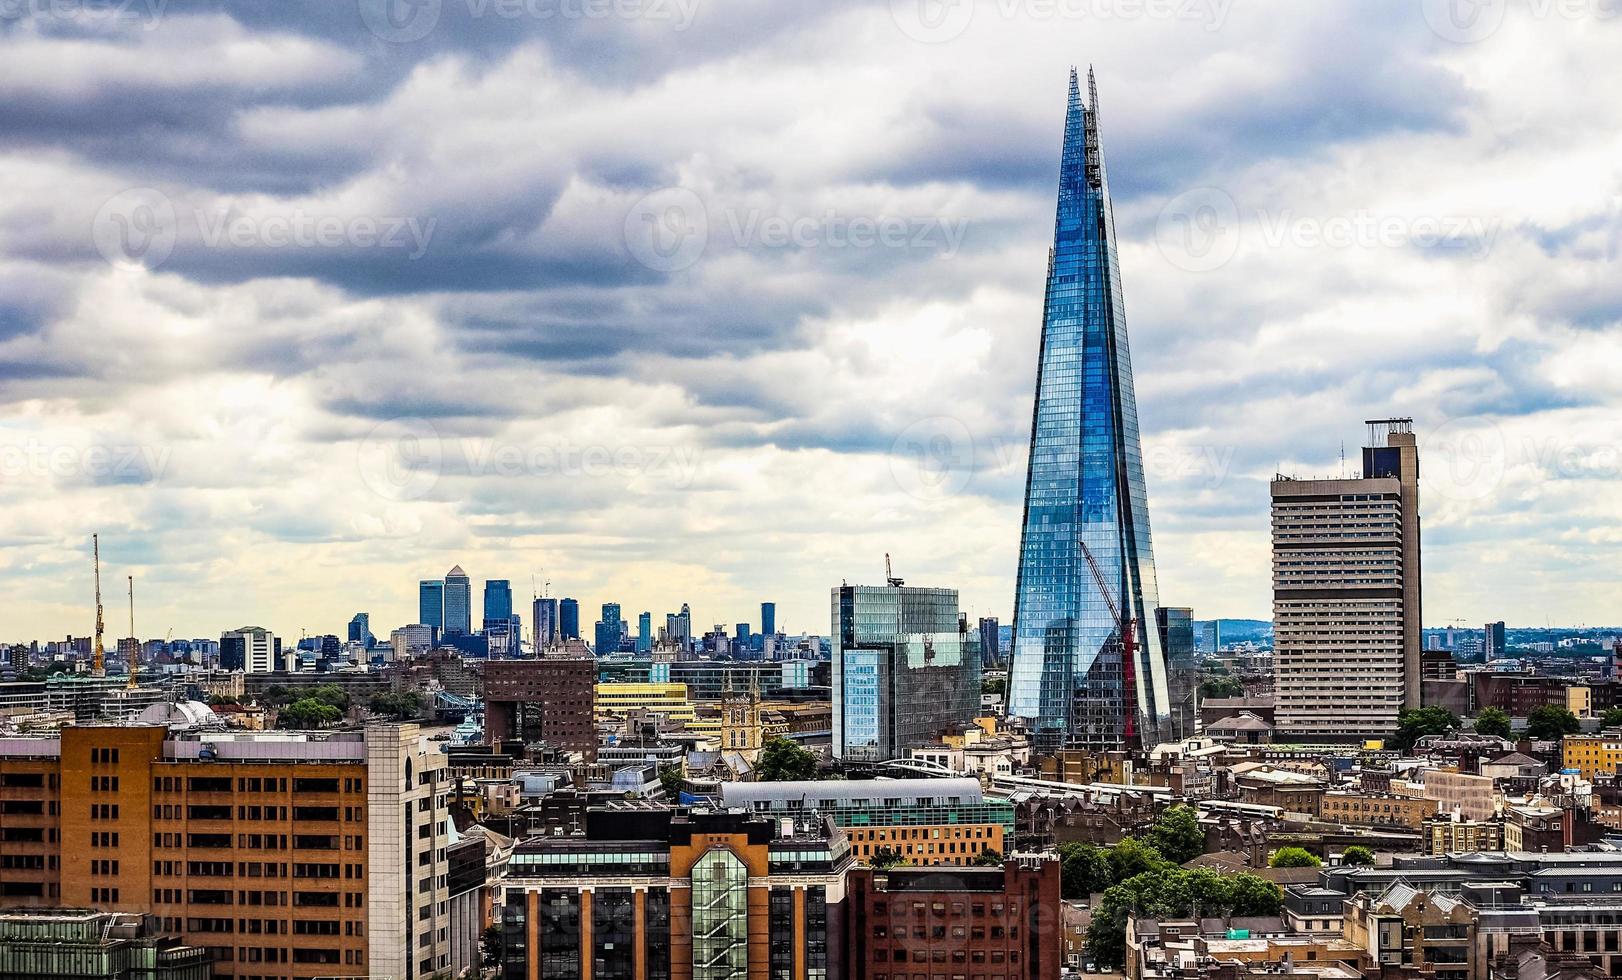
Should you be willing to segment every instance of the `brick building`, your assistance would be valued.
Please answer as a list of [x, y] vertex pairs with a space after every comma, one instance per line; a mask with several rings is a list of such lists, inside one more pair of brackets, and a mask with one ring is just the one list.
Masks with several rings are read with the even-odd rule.
[[561, 751], [580, 752], [587, 761], [595, 761], [597, 742], [594, 714], [597, 664], [590, 656], [559, 656], [528, 660], [489, 661], [484, 668], [485, 742], [492, 745], [515, 739], [526, 743], [543, 742]]

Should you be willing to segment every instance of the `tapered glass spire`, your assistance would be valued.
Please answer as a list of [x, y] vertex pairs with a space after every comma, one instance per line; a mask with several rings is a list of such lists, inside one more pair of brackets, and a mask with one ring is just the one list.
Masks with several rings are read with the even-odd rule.
[[[1158, 598], [1122, 290], [1107, 181], [1099, 142], [1096, 85], [1089, 71], [1087, 103], [1082, 100], [1076, 73], [1072, 68], [1061, 161], [1055, 236], [1049, 260], [1015, 604], [1014, 640], [1008, 712], [1029, 719], [1037, 749], [1106, 749], [1149, 747], [1165, 735], [1168, 711], [1167, 667], [1153, 617]], [[1123, 642], [1122, 622], [1135, 625], [1130, 642]]]

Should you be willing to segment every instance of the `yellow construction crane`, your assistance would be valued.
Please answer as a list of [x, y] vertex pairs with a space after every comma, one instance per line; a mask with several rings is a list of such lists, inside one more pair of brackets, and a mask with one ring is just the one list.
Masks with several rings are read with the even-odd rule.
[[99, 535], [93, 533], [93, 561], [94, 571], [96, 616], [93, 653], [92, 675], [98, 677], [105, 676], [103, 637], [104, 633], [104, 624], [99, 575]]

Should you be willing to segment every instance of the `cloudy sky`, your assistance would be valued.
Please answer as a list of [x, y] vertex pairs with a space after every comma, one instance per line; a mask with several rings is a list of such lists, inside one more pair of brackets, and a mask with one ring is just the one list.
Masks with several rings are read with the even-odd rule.
[[662, 613], [688, 600], [699, 623], [758, 621], [758, 601], [776, 599], [785, 629], [826, 631], [830, 585], [879, 581], [886, 551], [909, 582], [959, 587], [972, 614], [1010, 616], [1030, 406], [1068, 66], [1095, 64], [1124, 276], [1162, 599], [1205, 616], [1268, 616], [1267, 480], [1277, 471], [1326, 476], [1357, 455], [1366, 417], [1413, 415], [1424, 453], [1425, 622], [1617, 623], [1622, 499], [1622, 0], [875, 0], [805, 4], [751, 0], [0, 0], [0, 641], [90, 630], [90, 533], [101, 532], [112, 634], [124, 633], [124, 575], [135, 575], [140, 635], [208, 636], [245, 623], [332, 633], [365, 609], [378, 633], [415, 618], [415, 582], [461, 563], [475, 579], [551, 580], [553, 593]]

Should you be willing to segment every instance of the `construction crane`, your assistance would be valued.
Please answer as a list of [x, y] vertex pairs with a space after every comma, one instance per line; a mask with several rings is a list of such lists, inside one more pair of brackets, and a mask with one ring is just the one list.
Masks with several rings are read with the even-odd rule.
[[129, 656], [127, 690], [135, 690], [137, 686], [137, 675], [140, 645], [136, 637], [133, 614], [133, 577], [131, 574], [128, 578], [129, 602], [129, 617], [130, 635], [132, 643]]
[[891, 557], [889, 553], [885, 553], [885, 575], [888, 586], [900, 588], [904, 585], [903, 579], [893, 576]]
[[1121, 639], [1123, 672], [1123, 693], [1126, 704], [1124, 736], [1128, 742], [1135, 737], [1136, 694], [1135, 689], [1135, 655], [1137, 624], [1136, 619], [1130, 616], [1124, 618], [1118, 603], [1095, 558], [1085, 542], [1077, 540], [1095, 580], [1110, 610], [1118, 635]]
[[96, 615], [93, 652], [92, 675], [96, 677], [104, 677], [105, 673], [103, 640], [104, 632], [104, 622], [99, 573], [99, 534], [93, 534], [93, 564], [94, 570]]

